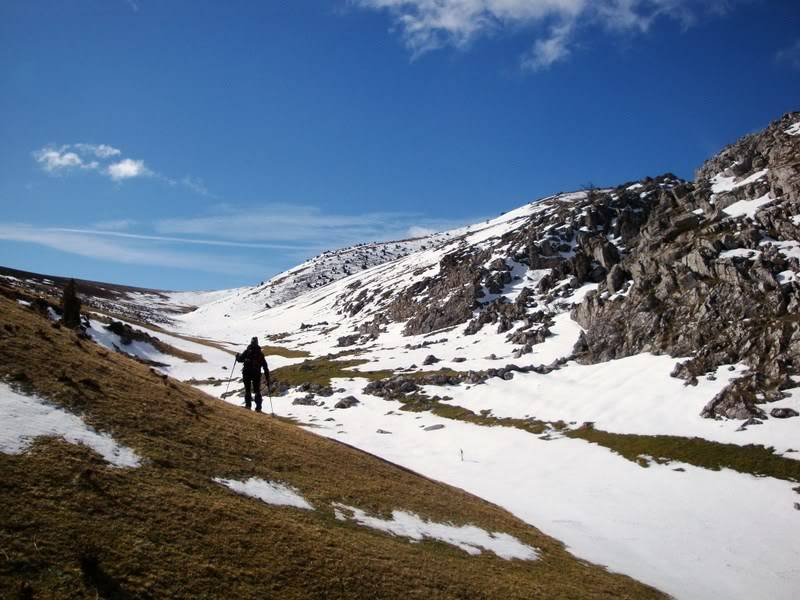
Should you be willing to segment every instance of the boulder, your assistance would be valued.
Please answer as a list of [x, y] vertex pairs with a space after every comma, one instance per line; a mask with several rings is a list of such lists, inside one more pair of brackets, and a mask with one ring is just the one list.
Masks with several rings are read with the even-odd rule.
[[293, 405], [312, 406], [316, 406], [317, 404], [314, 394], [310, 393], [303, 397], [294, 399], [292, 403]]
[[770, 416], [775, 418], [782, 419], [790, 418], [800, 416], [799, 412], [791, 408], [773, 408], [770, 412]]
[[620, 291], [623, 287], [627, 277], [623, 269], [616, 263], [609, 272], [606, 278], [606, 285], [609, 292], [614, 293]]
[[424, 428], [424, 431], [434, 431], [442, 429], [446, 426], [442, 424], [436, 424]]
[[361, 403], [353, 396], [348, 396], [341, 399], [335, 403], [334, 408], [341, 409], [345, 409], [353, 407]]

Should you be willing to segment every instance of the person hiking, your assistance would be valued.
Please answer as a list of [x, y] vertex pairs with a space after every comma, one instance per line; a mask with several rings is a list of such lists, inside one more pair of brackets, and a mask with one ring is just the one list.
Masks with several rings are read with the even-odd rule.
[[253, 388], [255, 399], [255, 412], [261, 412], [262, 406], [261, 383], [261, 368], [263, 367], [267, 382], [268, 390], [271, 385], [269, 368], [264, 355], [259, 345], [257, 337], [253, 337], [248, 347], [241, 353], [236, 353], [236, 361], [243, 363], [242, 374], [245, 387], [245, 406], [250, 411], [252, 402], [251, 387]]

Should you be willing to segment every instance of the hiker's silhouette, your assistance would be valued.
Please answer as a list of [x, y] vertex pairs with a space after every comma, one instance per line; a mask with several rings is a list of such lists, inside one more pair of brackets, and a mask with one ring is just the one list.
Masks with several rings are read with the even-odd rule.
[[[254, 336], [247, 348], [241, 353], [236, 355], [237, 362], [243, 363], [242, 374], [245, 387], [245, 406], [249, 410], [252, 404], [254, 394], [255, 400], [255, 408], [256, 412], [261, 412], [262, 407], [261, 382], [261, 370], [263, 366], [267, 382], [268, 389], [271, 385], [269, 368], [264, 355], [258, 343], [258, 339]], [[251, 388], [254, 390], [251, 395]]]

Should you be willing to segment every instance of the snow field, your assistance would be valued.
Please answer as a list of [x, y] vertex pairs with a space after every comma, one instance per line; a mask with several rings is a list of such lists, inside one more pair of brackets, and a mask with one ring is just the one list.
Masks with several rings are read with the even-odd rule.
[[[402, 412], [400, 403], [359, 393], [365, 381], [338, 379], [332, 386], [345, 388], [318, 407], [290, 405], [296, 394], [274, 399], [277, 413], [296, 417], [314, 433], [338, 439], [434, 479], [459, 487], [502, 507], [551, 536], [564, 542], [573, 554], [643, 581], [679, 598], [795, 598], [800, 574], [800, 519], [792, 504], [798, 500], [792, 482], [756, 477], [727, 470], [717, 472], [678, 463], [642, 467], [602, 447], [578, 439], [560, 438], [547, 440], [515, 428], [483, 427], [426, 413]], [[350, 409], [332, 409], [333, 403], [345, 395], [355, 395], [362, 403]], [[439, 430], [425, 430], [432, 425], [443, 425]]]
[[[446, 395], [452, 397], [451, 403], [467, 408], [477, 413], [484, 410], [499, 418], [535, 418], [540, 420], [573, 422], [577, 425], [592, 421], [598, 429], [615, 433], [699, 437], [709, 440], [740, 445], [761, 444], [774, 447], [788, 458], [800, 459], [800, 452], [786, 453], [789, 449], [800, 450], [797, 424], [789, 420], [770, 419], [739, 432], [741, 421], [705, 419], [699, 416], [704, 406], [731, 381], [743, 375], [747, 369], [742, 365], [721, 366], [710, 378], [700, 377], [697, 386], [686, 386], [682, 380], [670, 377], [671, 370], [683, 360], [649, 354], [641, 354], [626, 358], [593, 365], [570, 363], [546, 375], [517, 373], [511, 381], [493, 379], [480, 386], [425, 386], [427, 395]], [[800, 409], [800, 389], [787, 390], [789, 397], [768, 406]]]
[[94, 431], [80, 417], [46, 402], [37, 396], [21, 394], [15, 391], [7, 384], [0, 382], [0, 451], [9, 454], [20, 454], [26, 451], [37, 437], [61, 437], [73, 444], [81, 444], [91, 448], [99, 454], [108, 462], [117, 467], [138, 467], [141, 463], [141, 459], [134, 450], [116, 442], [112, 436]]

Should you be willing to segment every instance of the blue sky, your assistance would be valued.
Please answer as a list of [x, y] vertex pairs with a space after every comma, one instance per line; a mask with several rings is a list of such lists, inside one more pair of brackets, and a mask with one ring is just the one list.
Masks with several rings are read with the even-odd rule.
[[0, 264], [26, 270], [168, 289], [219, 288], [258, 282], [325, 249], [362, 241], [397, 238], [485, 218], [548, 194], [588, 184], [613, 184], [670, 171], [688, 179], [703, 160], [728, 143], [800, 106], [800, 12], [796, 0], [305, 0], [287, 1], [7, 0], [0, 7]]

